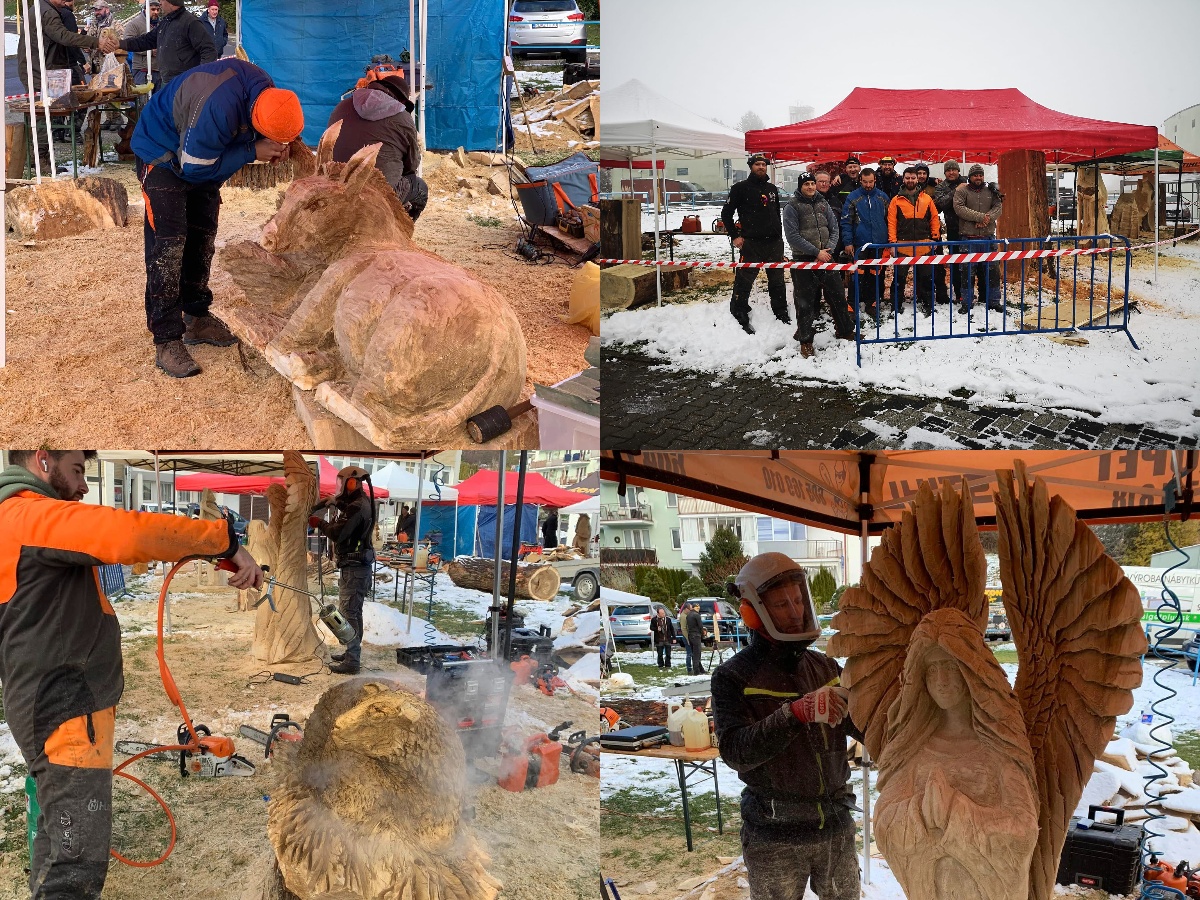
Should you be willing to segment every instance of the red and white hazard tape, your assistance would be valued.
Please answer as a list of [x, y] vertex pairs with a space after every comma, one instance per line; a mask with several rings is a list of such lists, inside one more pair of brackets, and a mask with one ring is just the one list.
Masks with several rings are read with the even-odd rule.
[[669, 266], [675, 268], [742, 268], [853, 271], [860, 267], [911, 265], [936, 265], [960, 263], [984, 263], [1057, 257], [1083, 256], [1142, 249], [1184, 240], [1200, 234], [1200, 228], [1179, 237], [1127, 247], [1119, 245], [1108, 247], [1082, 248], [1061, 250], [1000, 251], [985, 253], [962, 253], [858, 260], [852, 263], [786, 262], [771, 262], [761, 263], [745, 262], [638, 260], [600, 258], [594, 262], [605, 264], [628, 264], [648, 266]]

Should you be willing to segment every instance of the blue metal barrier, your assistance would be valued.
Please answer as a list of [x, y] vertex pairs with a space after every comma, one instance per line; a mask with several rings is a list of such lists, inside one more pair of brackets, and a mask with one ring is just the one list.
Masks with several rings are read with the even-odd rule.
[[[867, 244], [856, 250], [855, 259], [861, 266], [852, 275], [857, 361], [860, 367], [862, 344], [908, 343], [912, 341], [1085, 330], [1119, 330], [1125, 333], [1136, 350], [1137, 344], [1129, 330], [1129, 290], [1132, 255], [1128, 238], [1106, 235]], [[1085, 256], [1082, 275], [1079, 256], [1026, 259], [991, 262], [919, 263], [908, 266], [870, 266], [888, 250], [889, 257], [1015, 251], [1079, 249], [1083, 242], [1114, 251]], [[913, 282], [911, 320], [899, 310], [905, 298], [897, 295], [883, 274], [891, 268], [894, 282], [900, 269], [911, 269]], [[1123, 296], [1113, 305], [1113, 257], [1123, 251], [1125, 258]], [[870, 286], [878, 301], [872, 318], [874, 335], [862, 319], [864, 288]], [[929, 280], [929, 314], [920, 315], [917, 280]], [[938, 314], [938, 277], [947, 278], [948, 307]], [[999, 270], [1001, 266], [1019, 266], [1020, 281], [1010, 285]], [[883, 313], [892, 310], [892, 335], [886, 336], [883, 326]], [[956, 306], [977, 293], [984, 296], [968, 306], [965, 315]], [[1059, 302], [1071, 303], [1070, 321], [1062, 321]], [[1083, 298], [1087, 303], [1087, 316], [1075, 315], [1076, 303]], [[986, 299], [998, 301], [1002, 309], [992, 309]], [[1053, 279], [1053, 296], [1049, 296], [1047, 279]], [[1036, 310], [1036, 320], [1026, 321], [1028, 313]], [[1069, 293], [1065, 288], [1065, 278], [1070, 277]], [[1036, 285], [1030, 286], [1029, 278], [1036, 277]], [[1098, 257], [1101, 271], [1097, 281]], [[1010, 319], [1010, 303], [1015, 311]]]
[[98, 566], [100, 583], [105, 596], [111, 599], [118, 597], [128, 590], [125, 580], [123, 567], [119, 564], [105, 564]]

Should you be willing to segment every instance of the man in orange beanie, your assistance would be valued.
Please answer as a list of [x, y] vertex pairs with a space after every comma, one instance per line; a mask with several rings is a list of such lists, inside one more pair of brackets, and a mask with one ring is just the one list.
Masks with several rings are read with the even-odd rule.
[[263, 69], [236, 58], [226, 58], [188, 70], [154, 95], [141, 114], [131, 141], [145, 201], [146, 316], [155, 343], [157, 366], [171, 377], [186, 378], [202, 372], [185, 345], [209, 344], [222, 347], [237, 343], [229, 329], [208, 311], [213, 297], [208, 285], [218, 223], [221, 185], [243, 166], [255, 160], [269, 162], [286, 159], [290, 143], [298, 139], [305, 123], [299, 100], [294, 92], [277, 88]]

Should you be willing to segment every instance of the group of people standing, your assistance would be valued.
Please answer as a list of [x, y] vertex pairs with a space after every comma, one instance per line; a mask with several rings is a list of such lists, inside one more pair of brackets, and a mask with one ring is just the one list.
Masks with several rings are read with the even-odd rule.
[[689, 601], [680, 604], [678, 613], [679, 631], [677, 635], [675, 623], [667, 614], [665, 607], [659, 606], [655, 616], [651, 619], [650, 628], [653, 642], [656, 649], [658, 667], [662, 669], [672, 668], [671, 651], [677, 637], [681, 637], [686, 656], [687, 675], [699, 675], [706, 674], [702, 660], [703, 640], [705, 633], [698, 605]]
[[[866, 259], [925, 255], [946, 250], [903, 244], [871, 252], [871, 247], [906, 242], [970, 241], [968, 245], [952, 247], [954, 252], [985, 252], [992, 249], [1004, 197], [993, 184], [986, 184], [983, 166], [973, 165], [963, 180], [958, 162], [946, 162], [944, 180], [930, 179], [929, 166], [921, 162], [897, 174], [893, 156], [881, 157], [878, 170], [862, 167], [858, 156], [848, 156], [842, 173], [832, 179], [827, 172], [802, 173], [794, 196], [785, 205], [768, 175], [769, 159], [758, 153], [749, 158], [750, 177], [733, 185], [722, 211], [723, 224], [743, 262], [785, 262], [785, 238], [793, 261], [826, 263], [854, 261], [857, 248]], [[877, 322], [886, 293], [897, 316], [903, 309], [907, 281], [912, 269], [914, 299], [926, 316], [931, 315], [934, 302], [949, 304], [957, 297], [960, 313], [967, 314], [976, 299], [1001, 312], [999, 265], [995, 264], [953, 264], [929, 266], [865, 266], [858, 280], [860, 306]], [[837, 339], [854, 341], [853, 297], [847, 298], [848, 277], [835, 270], [791, 269], [797, 330], [794, 335], [804, 358], [814, 356], [815, 321], [822, 297], [830, 310]], [[747, 334], [756, 333], [749, 319], [749, 296], [760, 269], [737, 269], [729, 311]], [[765, 269], [771, 308], [776, 318], [791, 325], [783, 269]], [[889, 289], [884, 290], [885, 271], [893, 271]]]

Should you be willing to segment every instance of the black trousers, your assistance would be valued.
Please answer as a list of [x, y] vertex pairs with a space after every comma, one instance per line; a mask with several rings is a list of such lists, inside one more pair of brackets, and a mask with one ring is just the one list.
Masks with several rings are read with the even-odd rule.
[[703, 646], [701, 637], [689, 638], [689, 642], [693, 667], [691, 674], [705, 674], [702, 659]]
[[926, 265], [920, 266], [895, 266], [892, 292], [897, 308], [903, 308], [904, 300], [904, 291], [908, 278], [910, 269], [913, 270], [914, 290], [914, 298], [922, 304], [931, 305], [934, 297], [934, 288], [932, 280], [934, 276], [933, 267]]
[[828, 306], [838, 335], [853, 334], [854, 330], [846, 304], [841, 272], [822, 270], [791, 269], [799, 339], [801, 344], [811, 344], [815, 336], [814, 321], [818, 310], [819, 294], [823, 295]]
[[822, 831], [795, 834], [786, 840], [764, 841], [749, 838], [743, 825], [742, 839], [743, 857], [753, 900], [802, 900], [808, 886], [822, 900], [857, 900], [860, 896], [860, 871], [855, 846], [855, 832], [853, 828], [828, 828]]
[[657, 657], [657, 665], [670, 668], [671, 664], [671, 643], [656, 645]]
[[207, 315], [212, 299], [209, 281], [221, 201], [219, 186], [215, 183], [193, 184], [180, 179], [169, 166], [148, 165], [138, 159], [137, 171], [146, 205], [144, 232], [146, 279], [145, 301], [147, 325], [158, 345], [181, 339], [184, 331], [183, 312], [196, 317]]
[[[785, 262], [783, 236], [777, 239], [745, 239], [741, 251], [740, 262]], [[738, 318], [749, 315], [749, 297], [754, 283], [761, 269], [736, 269], [730, 308], [731, 313]], [[784, 318], [788, 315], [784, 269], [766, 269], [766, 273], [772, 310], [777, 318]]]
[[339, 574], [339, 588], [338, 609], [354, 629], [355, 635], [346, 646], [344, 662], [356, 665], [360, 664], [363, 632], [363, 605], [371, 584], [372, 575], [370, 565], [353, 564], [341, 567]]

